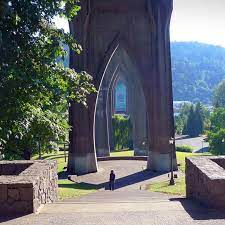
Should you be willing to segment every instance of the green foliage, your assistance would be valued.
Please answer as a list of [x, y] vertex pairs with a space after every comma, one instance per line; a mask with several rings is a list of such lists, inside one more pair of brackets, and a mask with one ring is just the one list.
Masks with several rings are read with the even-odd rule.
[[112, 122], [113, 126], [113, 135], [114, 145], [116, 150], [120, 150], [126, 148], [132, 149], [133, 148], [132, 137], [132, 126], [130, 118], [122, 115], [114, 115], [113, 118]]
[[203, 127], [204, 123], [203, 119], [204, 115], [202, 107], [200, 103], [197, 103], [196, 106], [194, 106], [192, 105], [189, 112], [186, 125], [186, 132], [189, 136], [194, 137], [198, 136], [198, 135], [203, 133]]
[[225, 80], [221, 81], [215, 89], [213, 95], [213, 103], [215, 107], [225, 107]]
[[113, 157], [121, 157], [134, 156], [134, 150], [121, 150], [123, 151], [118, 151], [110, 152], [110, 156]]
[[176, 151], [179, 152], [190, 152], [190, 154], [193, 150], [194, 149], [190, 146], [186, 145], [179, 145], [181, 146], [176, 146]]
[[211, 122], [211, 127], [209, 133], [208, 131], [208, 136], [209, 144], [210, 148], [209, 149], [212, 154], [219, 155], [224, 155], [225, 153], [225, 108], [218, 108], [216, 109], [215, 109], [211, 116], [210, 120]]
[[185, 124], [186, 119], [182, 118], [184, 117], [179, 116], [175, 116], [175, 127], [176, 133], [181, 135], [183, 132], [183, 131]]
[[42, 150], [45, 151], [53, 148], [57, 148], [57, 141], [66, 139], [69, 130], [67, 110], [71, 100], [85, 104], [87, 96], [94, 91], [94, 87], [91, 83], [91, 78], [87, 73], [83, 72], [78, 73], [73, 69], [67, 68], [57, 61], [59, 58], [64, 59], [67, 53], [62, 46], [68, 45], [71, 50], [78, 54], [82, 51], [81, 47], [69, 33], [65, 33], [63, 29], [57, 29], [52, 20], [54, 16], [63, 16], [69, 19], [76, 15], [80, 7], [77, 0], [45, 0], [31, 1], [27, 0], [21, 1], [20, 0], [10, 1], [5, 0], [0, 9], [0, 50], [1, 54], [0, 61], [0, 103], [1, 107], [0, 116], [0, 145], [6, 158], [24, 158], [29, 159], [37, 150], [38, 143], [40, 143]]
[[201, 102], [205, 104], [212, 104], [212, 98], [213, 90], [219, 82], [225, 78], [225, 49], [221, 47], [199, 43], [193, 42], [175, 42], [171, 44], [172, 63], [173, 79], [173, 85], [174, 101], [182, 101]]
[[185, 134], [189, 135], [193, 137], [197, 136], [200, 134], [202, 134], [208, 123], [209, 113], [210, 112], [199, 103], [195, 105], [185, 103], [181, 108], [179, 115], [175, 117], [176, 128], [176, 132], [179, 134]]

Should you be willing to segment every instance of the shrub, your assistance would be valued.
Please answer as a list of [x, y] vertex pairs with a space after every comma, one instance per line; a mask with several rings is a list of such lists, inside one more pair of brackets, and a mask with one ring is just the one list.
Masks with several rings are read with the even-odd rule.
[[180, 146], [176, 146], [176, 151], [181, 152], [192, 152], [193, 151], [193, 147], [186, 145], [182, 145]]
[[127, 148], [131, 149], [133, 148], [132, 135], [132, 126], [131, 122], [130, 117], [122, 115], [114, 115], [113, 118], [113, 138], [114, 142], [115, 150], [119, 150]]

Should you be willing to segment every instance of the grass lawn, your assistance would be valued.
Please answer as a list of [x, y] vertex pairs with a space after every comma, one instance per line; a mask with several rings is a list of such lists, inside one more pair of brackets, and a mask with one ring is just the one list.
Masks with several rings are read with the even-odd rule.
[[[64, 153], [62, 152], [52, 152], [54, 153], [47, 154], [47, 153], [42, 155], [42, 159], [51, 160], [57, 160], [58, 172], [59, 173], [63, 172], [64, 171], [64, 167], [68, 164], [65, 162]], [[34, 156], [33, 159], [38, 159], [38, 156]]]
[[116, 156], [134, 156], [134, 151], [132, 150], [127, 150], [123, 151], [118, 151], [112, 152], [111, 151], [110, 156], [114, 157], [113, 156], [115, 157]]
[[[65, 162], [65, 159], [64, 152], [54, 152], [56, 153], [44, 154], [42, 155], [42, 159], [51, 160], [57, 160], [59, 180], [58, 181], [58, 198], [61, 200], [68, 198], [73, 198], [78, 197], [92, 193], [98, 190], [93, 186], [86, 184], [75, 183], [65, 178], [60, 178], [63, 177], [67, 177], [67, 175], [63, 176], [66, 173], [63, 168], [67, 166], [67, 162]], [[35, 156], [34, 159], [38, 159], [38, 156]]]
[[93, 186], [92, 185], [75, 183], [66, 179], [60, 179], [58, 182], [58, 196], [60, 200], [62, 200], [68, 198], [74, 198], [89, 194], [95, 192], [97, 189]]
[[177, 159], [177, 163], [180, 164], [179, 169], [183, 172], [185, 172], [185, 159], [186, 157], [199, 156], [208, 156], [211, 154], [209, 153], [192, 153], [180, 152], [176, 152]]
[[170, 194], [179, 195], [185, 196], [186, 195], [185, 184], [185, 178], [183, 177], [181, 178], [175, 179], [175, 183], [177, 184], [171, 186], [169, 185], [169, 181], [157, 182], [152, 183], [147, 186], [147, 189], [150, 191], [154, 192], [158, 192]]
[[[174, 180], [176, 184], [172, 186], [169, 185], [169, 178], [168, 181], [156, 182], [150, 183], [147, 187], [147, 188], [149, 191], [165, 193], [170, 194], [172, 194], [184, 196], [186, 195], [186, 190], [185, 177], [182, 177]], [[180, 152], [176, 152], [177, 160], [177, 161], [180, 165], [178, 169], [184, 173], [185, 171], [185, 159], [186, 157], [199, 156], [208, 156], [211, 154], [209, 153], [192, 153]]]

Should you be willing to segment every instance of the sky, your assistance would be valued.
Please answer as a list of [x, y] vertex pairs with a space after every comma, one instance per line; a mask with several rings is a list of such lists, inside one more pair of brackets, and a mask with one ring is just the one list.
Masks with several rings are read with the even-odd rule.
[[174, 0], [174, 8], [171, 21], [170, 33], [172, 41], [195, 41], [217, 45], [225, 47], [225, 0]]
[[[170, 33], [171, 37], [171, 41], [194, 41], [206, 43], [220, 46], [225, 47], [225, 0], [174, 0], [174, 8], [171, 21]], [[58, 27], [63, 28], [67, 31], [69, 30], [67, 21], [57, 18], [55, 21]]]

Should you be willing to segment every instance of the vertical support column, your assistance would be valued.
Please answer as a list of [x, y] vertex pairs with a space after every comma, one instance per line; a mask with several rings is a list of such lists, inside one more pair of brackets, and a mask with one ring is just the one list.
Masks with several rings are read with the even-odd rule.
[[107, 97], [108, 87], [104, 87], [104, 85], [100, 90], [99, 92], [97, 104], [96, 113], [95, 118], [96, 116], [95, 129], [95, 134], [96, 148], [96, 152], [98, 157], [105, 157], [110, 155], [110, 151], [108, 143], [108, 137], [107, 118], [107, 112], [106, 108], [107, 102]]
[[[93, 133], [93, 128], [95, 107], [96, 93], [88, 96], [87, 102], [88, 108], [80, 104], [72, 102], [69, 111], [69, 122], [71, 126], [71, 130], [69, 136], [70, 142], [69, 146], [68, 165], [67, 169], [69, 173], [79, 175], [97, 171], [97, 162], [94, 144]], [[88, 46], [86, 46], [87, 40], [87, 35], [89, 32], [90, 6], [90, 0], [84, 0], [80, 2], [81, 6], [81, 10], [78, 15], [74, 20], [69, 23], [71, 33], [82, 46], [84, 49], [82, 53], [78, 55], [71, 51], [70, 56], [70, 67], [74, 68], [78, 71], [86, 70], [88, 73], [89, 71], [86, 65], [87, 63], [88, 54], [87, 50]]]
[[[174, 136], [173, 111], [172, 86], [171, 63], [169, 47], [170, 48], [169, 41], [169, 28], [170, 18], [172, 10], [172, 0], [169, 1], [161, 0], [153, 3], [153, 10], [154, 20], [156, 25], [154, 41], [153, 42], [157, 43], [153, 47], [153, 55], [155, 55], [153, 70], [154, 84], [152, 100], [153, 102], [152, 109], [149, 109], [152, 113], [150, 128], [151, 128], [151, 144], [148, 161], [147, 167], [152, 170], [159, 171], [170, 171], [171, 165], [171, 157], [174, 157], [174, 168], [177, 169], [176, 157], [175, 153], [171, 150], [172, 146], [169, 143], [170, 138]], [[151, 103], [147, 106], [150, 108]]]
[[72, 127], [70, 134], [70, 143], [68, 161], [68, 172], [74, 174], [80, 175], [97, 171], [97, 164], [96, 153], [93, 151], [94, 147], [93, 134], [92, 130], [93, 124], [94, 106], [93, 101], [95, 100], [95, 96], [90, 96], [88, 100], [89, 107], [87, 108], [81, 105], [76, 103], [72, 103], [70, 109], [70, 123]]

